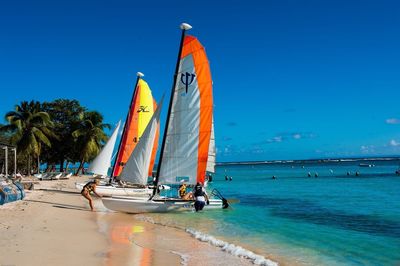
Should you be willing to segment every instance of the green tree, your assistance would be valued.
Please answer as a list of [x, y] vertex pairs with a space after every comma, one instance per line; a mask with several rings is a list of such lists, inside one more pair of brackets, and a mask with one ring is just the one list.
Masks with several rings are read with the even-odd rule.
[[110, 124], [103, 124], [103, 116], [99, 113], [95, 111], [88, 111], [90, 112], [85, 112], [82, 120], [77, 130], [76, 130], [71, 134], [75, 139], [76, 143], [75, 150], [77, 152], [76, 155], [79, 159], [80, 164], [75, 174], [76, 176], [83, 167], [85, 162], [89, 162], [91, 160], [99, 153], [101, 148], [108, 138], [104, 131], [105, 127], [106, 128], [110, 129]]
[[49, 147], [51, 147], [51, 143], [49, 138], [57, 138], [52, 129], [53, 123], [51, 122], [49, 114], [41, 110], [41, 104], [36, 101], [23, 101], [20, 105], [16, 105], [15, 111], [10, 111], [4, 116], [8, 123], [8, 124], [0, 127], [0, 132], [9, 137], [9, 142], [17, 146], [18, 155], [19, 153], [28, 158], [28, 173], [31, 174], [31, 168], [30, 166], [31, 158], [39, 159], [42, 149], [42, 145]]
[[52, 102], [47, 102], [43, 103], [43, 108], [50, 116], [54, 124], [54, 132], [59, 136], [59, 140], [55, 140], [51, 148], [45, 148], [45, 160], [51, 165], [60, 164], [60, 171], [63, 171], [65, 161], [70, 162], [78, 161], [77, 156], [75, 151], [76, 141], [72, 134], [76, 130], [80, 128], [86, 108], [82, 107], [78, 100], [58, 99]]

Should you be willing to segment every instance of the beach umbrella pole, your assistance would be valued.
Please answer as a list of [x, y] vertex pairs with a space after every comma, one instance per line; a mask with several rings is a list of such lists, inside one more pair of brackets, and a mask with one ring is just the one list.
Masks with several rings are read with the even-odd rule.
[[4, 147], [5, 153], [5, 176], [8, 177], [8, 147], [6, 146]]
[[16, 176], [17, 172], [17, 153], [16, 148], [11, 149], [14, 151], [14, 176]]

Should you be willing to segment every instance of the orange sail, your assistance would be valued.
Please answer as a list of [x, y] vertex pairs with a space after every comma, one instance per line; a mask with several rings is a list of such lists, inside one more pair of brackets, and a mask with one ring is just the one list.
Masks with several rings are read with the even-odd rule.
[[198, 40], [198, 39], [192, 36], [185, 36], [183, 42], [176, 82], [172, 97], [172, 104], [170, 108], [169, 120], [164, 141], [165, 146], [162, 152], [159, 179], [161, 183], [173, 184], [185, 180], [192, 184], [199, 182], [204, 183], [208, 158], [212, 127], [213, 107], [212, 81], [209, 63], [204, 48]]
[[[120, 175], [121, 171], [131, 155], [153, 114], [156, 108], [156, 104], [152, 96], [151, 90], [148, 85], [143, 79], [139, 79], [133, 97], [132, 101], [125, 124], [120, 143], [112, 175], [115, 177]], [[149, 166], [153, 168], [153, 165]]]

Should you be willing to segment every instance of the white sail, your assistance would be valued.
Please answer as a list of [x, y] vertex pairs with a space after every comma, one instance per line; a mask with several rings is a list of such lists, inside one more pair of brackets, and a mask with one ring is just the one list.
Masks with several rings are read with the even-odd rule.
[[196, 184], [196, 182], [204, 182], [211, 132], [213, 108], [212, 93], [212, 84], [211, 75], [207, 58], [204, 49], [198, 40], [192, 36], [186, 36], [183, 46], [176, 83], [173, 93], [173, 100], [170, 110], [170, 118], [167, 131], [165, 137], [165, 146], [162, 154], [159, 177], [159, 182], [163, 184], [175, 184], [180, 182], [180, 180], [185, 180], [191, 184]]
[[111, 159], [118, 133], [120, 127], [121, 121], [119, 121], [111, 136], [105, 145], [95, 159], [93, 160], [88, 169], [88, 172], [100, 175], [102, 175], [106, 176], [111, 165]]
[[[194, 36], [185, 36], [185, 31], [192, 27], [185, 23], [181, 25], [182, 37], [178, 63], [174, 81], [168, 113], [156, 179], [156, 185], [169, 183], [174, 184], [178, 183], [183, 179], [192, 184], [197, 182], [204, 183], [209, 154], [214, 154], [214, 164], [210, 158], [210, 165], [215, 164], [215, 143], [213, 135], [213, 105], [211, 73], [204, 48]], [[150, 198], [120, 197], [106, 197], [102, 198], [104, 206], [112, 210], [130, 213], [149, 213], [158, 212], [189, 211], [193, 209], [194, 201], [180, 198], [167, 197], [154, 193]], [[208, 209], [227, 208], [230, 204], [219, 194], [220, 199], [209, 199], [205, 208]], [[139, 143], [134, 152], [138, 149]], [[124, 171], [128, 168], [125, 166]]]
[[212, 121], [212, 128], [211, 132], [210, 143], [209, 147], [207, 164], [206, 171], [211, 173], [215, 173], [216, 154], [215, 142], [214, 127], [214, 121]]
[[147, 125], [145, 130], [136, 146], [128, 160], [119, 177], [123, 180], [131, 183], [144, 185], [147, 184], [148, 175], [153, 148], [155, 141], [156, 133], [159, 123], [163, 99], [162, 98], [156, 110], [156, 111]]

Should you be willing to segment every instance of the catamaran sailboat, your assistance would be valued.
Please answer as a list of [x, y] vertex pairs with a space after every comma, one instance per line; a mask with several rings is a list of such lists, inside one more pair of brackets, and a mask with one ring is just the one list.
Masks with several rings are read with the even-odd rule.
[[[121, 196], [147, 196], [151, 195], [153, 191], [152, 187], [147, 186], [147, 177], [151, 176], [158, 144], [159, 128], [159, 115], [154, 112], [157, 106], [152, 96], [151, 91], [148, 85], [142, 78], [144, 75], [138, 71], [136, 85], [124, 127], [115, 162], [112, 171], [112, 176], [119, 181], [98, 185], [96, 189], [97, 193], [104, 196], [120, 195]], [[90, 172], [101, 175], [106, 176], [111, 165], [112, 155], [116, 140], [120, 123], [119, 123], [108, 141], [100, 153], [92, 162], [88, 170]], [[85, 184], [83, 183], [76, 183], [76, 188], [81, 190]], [[139, 172], [132, 170], [134, 167], [141, 168]]]
[[[194, 186], [198, 182], [204, 184], [207, 166], [208, 162], [210, 168], [215, 161], [215, 157], [209, 160], [210, 142], [212, 138], [213, 120], [213, 102], [211, 73], [205, 50], [196, 37], [184, 35], [192, 27], [184, 22], [181, 26], [182, 35], [171, 95], [167, 118], [156, 176], [156, 185], [178, 185], [183, 179], [186, 183]], [[194, 201], [168, 196], [163, 196], [154, 189], [153, 196], [148, 199], [144, 198], [115, 197], [107, 198], [102, 198], [103, 204], [108, 208], [112, 210], [131, 213], [164, 212], [189, 210], [193, 208]], [[218, 193], [211, 193], [220, 197], [219, 199], [211, 199], [204, 209], [219, 208], [226, 208], [229, 203]]]

